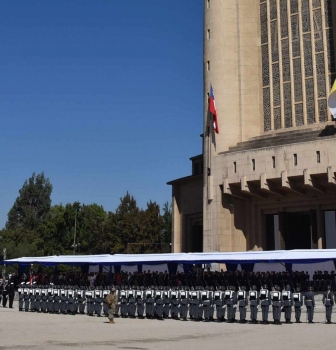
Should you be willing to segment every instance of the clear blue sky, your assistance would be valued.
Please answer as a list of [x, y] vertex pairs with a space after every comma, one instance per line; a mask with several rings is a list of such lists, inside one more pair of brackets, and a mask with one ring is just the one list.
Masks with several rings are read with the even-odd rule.
[[202, 113], [203, 109], [202, 80], [203, 0], [61, 0], [54, 1], [38, 0], [1, 1], [0, 8], [0, 77], [0, 228], [4, 226], [8, 212], [13, 204], [24, 181], [34, 173], [44, 172], [53, 185], [52, 202], [56, 204], [78, 201], [85, 204], [96, 203], [103, 205], [106, 210], [115, 210], [121, 198], [128, 190], [143, 208], [150, 199], [161, 204], [171, 199], [171, 188], [165, 182], [191, 174], [190, 157], [201, 153]]

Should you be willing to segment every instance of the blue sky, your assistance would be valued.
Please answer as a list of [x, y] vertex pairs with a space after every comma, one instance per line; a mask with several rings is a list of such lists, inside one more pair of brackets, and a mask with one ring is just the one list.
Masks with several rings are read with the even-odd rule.
[[13, 204], [24, 181], [32, 175], [43, 171], [53, 185], [52, 204], [78, 201], [85, 204], [96, 203], [103, 205], [106, 210], [115, 210], [121, 198], [128, 190], [143, 208], [150, 199], [161, 204], [171, 199], [171, 188], [166, 181], [191, 174], [190, 157], [201, 153], [202, 107], [203, 0], [59, 0], [55, 1], [33, 0], [1, 1], [0, 8], [0, 40], [1, 44], [0, 65], [0, 229], [5, 224], [8, 212]]

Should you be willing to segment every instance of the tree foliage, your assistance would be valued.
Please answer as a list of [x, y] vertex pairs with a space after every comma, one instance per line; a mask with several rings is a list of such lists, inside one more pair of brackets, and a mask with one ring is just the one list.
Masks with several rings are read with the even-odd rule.
[[8, 218], [5, 228], [0, 231], [2, 245], [7, 247], [7, 258], [23, 256], [77, 254], [101, 254], [170, 252], [171, 220], [171, 205], [164, 203], [162, 216], [159, 204], [150, 200], [145, 209], [139, 208], [134, 197], [127, 192], [125, 196], [120, 198], [120, 202], [115, 211], [106, 212], [102, 206], [95, 203], [88, 205], [77, 202], [72, 203], [51, 205], [51, 198], [52, 186], [49, 180], [42, 174], [34, 175], [25, 181], [13, 206], [8, 213]]
[[45, 178], [43, 171], [41, 174], [35, 175], [34, 172], [29, 179], [25, 181], [13, 206], [8, 213], [8, 220], [6, 224], [7, 229], [23, 228], [27, 230], [35, 230], [45, 223], [47, 215], [51, 207], [51, 200], [52, 186], [48, 178]]

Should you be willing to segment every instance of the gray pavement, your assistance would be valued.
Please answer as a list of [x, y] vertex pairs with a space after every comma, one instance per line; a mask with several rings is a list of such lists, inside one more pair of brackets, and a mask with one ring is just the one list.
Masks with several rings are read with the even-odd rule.
[[[162, 321], [154, 320], [124, 319], [117, 318], [115, 324], [109, 324], [107, 318], [90, 317], [82, 315], [71, 316], [67, 315], [39, 314], [28, 312], [19, 312], [16, 304], [14, 309], [0, 308], [0, 350], [7, 349], [34, 349], [38, 350], [43, 349], [57, 350], [62, 349], [131, 349], [137, 350], [172, 349], [180, 350], [193, 349], [221, 349], [225, 348], [269, 350], [300, 349], [335, 349], [336, 327], [336, 314], [332, 315], [335, 324], [328, 325], [324, 323], [324, 313], [322, 308], [315, 315], [315, 324], [297, 324], [276, 326], [271, 324], [265, 325], [214, 323], [167, 320]], [[301, 321], [306, 320], [306, 314], [302, 313]]]

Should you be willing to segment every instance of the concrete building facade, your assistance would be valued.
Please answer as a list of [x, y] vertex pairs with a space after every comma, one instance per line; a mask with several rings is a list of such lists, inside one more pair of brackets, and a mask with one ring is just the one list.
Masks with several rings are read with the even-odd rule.
[[[254, 249], [336, 248], [336, 128], [327, 106], [327, 97], [335, 76], [336, 1], [328, 0], [204, 0], [204, 69], [203, 154], [192, 158], [192, 175], [169, 183], [173, 190], [173, 251], [242, 251]], [[209, 126], [208, 100], [210, 84], [214, 87], [220, 134], [213, 135]]]

